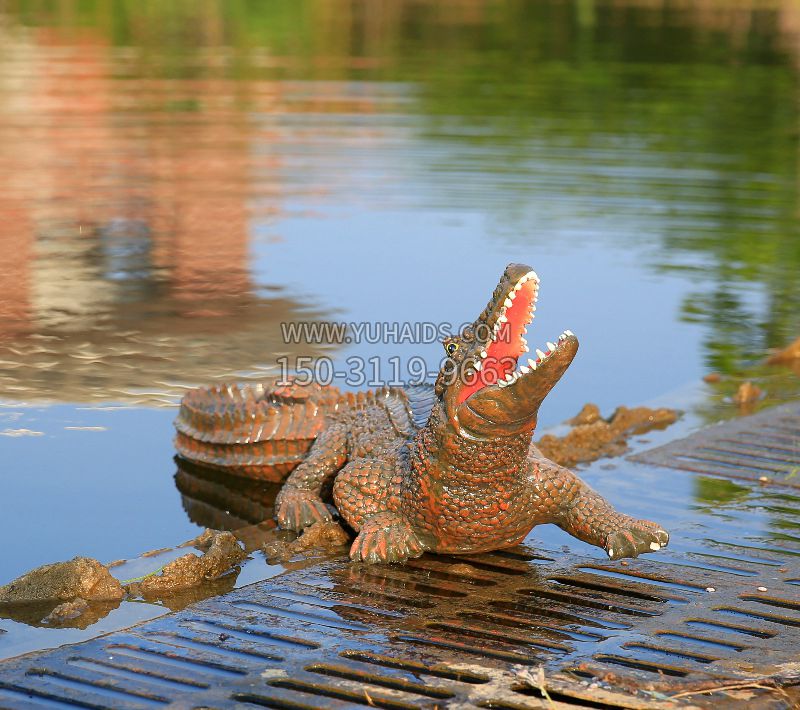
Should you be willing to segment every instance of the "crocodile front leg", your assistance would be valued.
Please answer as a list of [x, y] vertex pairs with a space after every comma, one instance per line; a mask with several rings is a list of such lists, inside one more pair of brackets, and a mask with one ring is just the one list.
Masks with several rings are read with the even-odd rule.
[[595, 492], [570, 471], [545, 459], [540, 459], [538, 463], [544, 495], [548, 498], [548, 506], [554, 513], [554, 522], [565, 531], [582, 541], [603, 548], [612, 560], [629, 557], [634, 558], [643, 553], [660, 550], [669, 543], [669, 535], [659, 524], [646, 520], [636, 519], [617, 511], [601, 496]]
[[351, 547], [350, 556], [353, 561], [362, 561], [367, 563], [388, 562], [401, 562], [421, 555], [427, 549], [415, 533], [410, 522], [402, 512], [400, 489], [403, 477], [396, 471], [394, 462], [371, 459], [363, 459], [350, 462], [337, 477], [334, 484], [333, 495], [337, 509], [344, 519], [358, 534]]
[[333, 425], [321, 433], [312, 446], [307, 457], [290, 475], [276, 498], [275, 507], [275, 516], [281, 528], [299, 531], [319, 521], [329, 521], [333, 518], [321, 498], [321, 491], [327, 480], [338, 472], [346, 463], [348, 455], [348, 438], [345, 428], [340, 425]]

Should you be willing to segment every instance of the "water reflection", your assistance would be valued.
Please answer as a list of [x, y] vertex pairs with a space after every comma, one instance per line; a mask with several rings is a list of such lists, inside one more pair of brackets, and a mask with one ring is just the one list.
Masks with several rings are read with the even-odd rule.
[[[393, 208], [413, 231], [420, 215], [440, 211], [445, 221], [481, 219], [475, 238], [461, 225], [452, 235], [465, 249], [453, 255], [448, 229], [438, 225], [391, 245], [431, 259], [419, 269], [421, 292], [433, 288], [442, 257], [458, 263], [478, 249], [493, 268], [494, 253], [542, 261], [558, 274], [574, 268], [585, 293], [601, 289], [609, 277], [637, 292], [656, 272], [674, 279], [679, 307], [624, 309], [631, 296], [608, 304], [619, 324], [569, 323], [593, 348], [593, 368], [604, 368], [626, 323], [645, 312], [663, 322], [671, 336], [648, 334], [636, 357], [642, 379], [658, 364], [678, 385], [708, 368], [730, 372], [800, 332], [797, 174], [797, 38], [800, 16], [795, 2], [671, 5], [655, 1], [511, 3], [473, 0], [441, 9], [434, 3], [394, 2], [363, 6], [336, 0], [273, 5], [115, 3], [17, 2], [10, 4], [0, 23], [0, 339], [0, 394], [9, 397], [107, 398], [151, 402], [179, 390], [172, 385], [247, 374], [260, 379], [280, 354], [294, 351], [280, 340], [277, 322], [354, 306], [346, 286], [371, 266], [353, 257], [391, 227], [377, 212]], [[306, 235], [318, 232], [337, 243], [335, 264], [321, 263], [329, 255], [290, 235], [298, 218]], [[367, 240], [334, 216], [344, 204], [359, 215], [376, 215]], [[612, 254], [605, 279], [578, 264], [588, 248]], [[324, 267], [336, 267], [339, 294], [303, 281]], [[564, 312], [585, 310], [586, 302], [558, 292]], [[575, 391], [597, 380], [579, 373]], [[695, 351], [690, 341], [699, 325], [703, 341]], [[405, 319], [430, 316], [405, 307]], [[469, 280], [473, 266], [456, 270]]]
[[235, 531], [248, 526], [264, 522], [269, 527], [276, 527], [273, 518], [273, 504], [281, 484], [273, 484], [260, 480], [235, 476], [222, 471], [196, 465], [176, 456], [177, 471], [175, 475], [175, 486], [181, 494], [181, 502], [187, 515], [192, 522], [200, 526], [214, 529]]
[[[271, 360], [274, 352], [293, 352], [281, 342], [278, 322], [321, 313], [280, 290], [260, 290], [253, 282], [249, 260], [249, 222], [254, 212], [249, 203], [256, 196], [250, 188], [252, 128], [244, 112], [228, 105], [236, 93], [232, 85], [199, 87], [215, 102], [200, 115], [185, 106], [149, 111], [154, 95], [171, 96], [170, 87], [155, 83], [119, 82], [118, 70], [128, 64], [96, 29], [77, 35], [70, 29], [39, 28], [29, 33], [3, 22], [0, 74], [5, 80], [0, 102], [0, 192], [10, 201], [0, 203], [0, 247], [4, 256], [0, 268], [0, 394], [18, 399], [44, 397], [69, 401], [99, 399], [153, 401], [154, 395], [176, 393], [173, 383], [244, 374]], [[268, 204], [258, 205], [258, 214], [280, 211], [280, 200], [270, 195]]]

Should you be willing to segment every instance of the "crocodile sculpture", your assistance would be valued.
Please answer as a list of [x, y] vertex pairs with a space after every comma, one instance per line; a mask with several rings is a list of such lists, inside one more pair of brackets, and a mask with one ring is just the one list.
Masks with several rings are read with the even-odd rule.
[[338, 514], [358, 533], [349, 554], [355, 562], [397, 562], [429, 552], [474, 553], [510, 547], [522, 541], [535, 524], [554, 523], [577, 538], [603, 548], [612, 560], [661, 549], [668, 543], [669, 534], [654, 522], [635, 519], [619, 512], [572, 473], [542, 456], [532, 442], [539, 406], [570, 365], [578, 349], [578, 339], [568, 330], [529, 360], [525, 334], [535, 312], [540, 280], [528, 266], [512, 263], [506, 269], [489, 302], [473, 324], [444, 342], [447, 357], [433, 387], [388, 388], [356, 394], [316, 387], [303, 394], [298, 387], [256, 393], [228, 388], [195, 391], [187, 396], [177, 421], [179, 454], [196, 460], [274, 479], [296, 464], [276, 499], [276, 516], [280, 526], [297, 531], [333, 516], [323, 499], [330, 487]]

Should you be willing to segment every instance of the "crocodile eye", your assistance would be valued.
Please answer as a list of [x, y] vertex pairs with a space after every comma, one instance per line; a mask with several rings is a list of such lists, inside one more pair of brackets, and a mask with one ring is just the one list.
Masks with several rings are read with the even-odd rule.
[[458, 344], [454, 342], [450, 342], [445, 344], [445, 349], [447, 354], [451, 356], [458, 350]]

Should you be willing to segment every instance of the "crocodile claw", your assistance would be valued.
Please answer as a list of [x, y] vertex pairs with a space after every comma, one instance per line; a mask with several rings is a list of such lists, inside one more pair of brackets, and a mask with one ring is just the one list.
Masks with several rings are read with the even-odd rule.
[[316, 493], [285, 484], [276, 499], [275, 510], [275, 516], [281, 528], [299, 532], [317, 522], [330, 522], [333, 518], [327, 507]]
[[667, 546], [670, 534], [655, 523], [645, 520], [630, 519], [626, 524], [608, 536], [604, 547], [610, 559], [615, 560], [623, 558], [634, 558], [643, 553], [658, 551]]
[[426, 550], [413, 532], [409, 523], [401, 517], [393, 513], [380, 513], [367, 521], [354, 541], [350, 551], [350, 558], [354, 561], [362, 561], [366, 563], [382, 563], [403, 562], [408, 559], [418, 557]]

